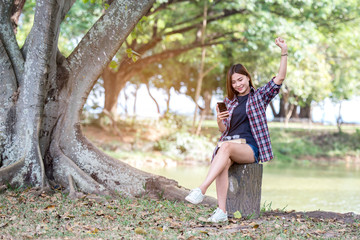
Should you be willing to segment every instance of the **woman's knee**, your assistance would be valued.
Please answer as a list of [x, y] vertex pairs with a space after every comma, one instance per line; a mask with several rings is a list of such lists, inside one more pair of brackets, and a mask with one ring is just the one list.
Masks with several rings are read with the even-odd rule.
[[218, 152], [228, 154], [226, 155], [230, 155], [232, 147], [232, 143], [226, 143], [226, 142], [222, 144], [218, 151]]

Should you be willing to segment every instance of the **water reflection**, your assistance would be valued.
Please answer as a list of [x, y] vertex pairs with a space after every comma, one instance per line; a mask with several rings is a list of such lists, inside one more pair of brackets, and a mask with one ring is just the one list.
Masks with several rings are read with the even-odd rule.
[[[360, 213], [360, 165], [346, 163], [338, 164], [321, 163], [317, 164], [303, 162], [302, 164], [292, 165], [264, 164], [264, 170], [262, 192], [262, 205], [267, 205], [271, 203], [271, 209], [281, 209], [301, 211], [308, 211], [317, 210], [341, 212], [342, 213], [351, 212]], [[190, 189], [197, 187], [207, 174], [208, 167], [179, 166], [177, 167], [156, 169], [143, 167], [142, 170], [167, 177], [176, 180], [181, 185]], [[211, 185], [207, 193], [208, 195], [216, 197], [215, 184]]]

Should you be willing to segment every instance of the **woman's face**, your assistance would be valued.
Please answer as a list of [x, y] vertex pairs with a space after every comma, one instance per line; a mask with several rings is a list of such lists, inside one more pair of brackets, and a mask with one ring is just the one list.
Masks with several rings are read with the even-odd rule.
[[238, 73], [234, 73], [231, 78], [232, 80], [232, 87], [239, 93], [238, 96], [242, 96], [247, 95], [250, 91], [250, 79], [246, 76]]

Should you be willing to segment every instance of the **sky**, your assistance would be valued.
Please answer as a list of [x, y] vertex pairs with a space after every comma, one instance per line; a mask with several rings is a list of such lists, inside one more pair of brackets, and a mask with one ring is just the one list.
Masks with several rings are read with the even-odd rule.
[[[325, 99], [324, 101], [318, 104], [313, 104], [312, 111], [313, 122], [321, 122], [325, 124], [335, 125], [339, 109], [339, 104], [335, 104], [329, 99]], [[146, 86], [142, 84], [138, 90], [137, 97], [136, 112], [137, 116], [147, 118], [155, 118], [158, 116], [156, 105], [147, 92]], [[193, 116], [195, 105], [191, 98], [182, 94], [178, 94], [172, 90], [171, 92], [170, 111], [182, 115]], [[350, 100], [343, 101], [342, 106], [341, 113], [344, 123], [355, 123], [360, 124], [360, 111], [358, 110], [360, 105], [360, 95]], [[166, 109], [166, 96], [164, 91], [156, 89], [150, 89], [151, 93], [157, 101], [160, 107], [160, 112], [163, 113]], [[129, 97], [127, 105], [129, 115], [133, 115], [134, 98], [132, 94], [134, 92], [134, 88], [130, 85], [125, 90]], [[125, 113], [124, 112], [123, 106], [125, 101], [124, 90], [120, 94], [118, 102], [118, 112], [121, 114]], [[103, 104], [103, 93], [102, 96], [97, 98], [96, 101], [91, 95], [87, 102], [89, 106], [94, 99], [102, 108]], [[211, 106], [214, 112], [215, 110], [216, 102], [224, 100], [219, 96], [214, 96], [211, 102]], [[273, 115], [269, 106], [267, 112], [267, 119], [272, 121]], [[278, 106], [277, 99], [274, 98], [275, 104], [273, 105]], [[199, 104], [203, 106], [203, 102], [200, 99]]]

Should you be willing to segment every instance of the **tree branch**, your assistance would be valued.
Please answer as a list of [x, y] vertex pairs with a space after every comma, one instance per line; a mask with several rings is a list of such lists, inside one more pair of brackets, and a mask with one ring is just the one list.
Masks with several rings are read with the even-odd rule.
[[204, 47], [216, 45], [224, 42], [209, 42], [207, 43], [202, 44], [198, 43], [194, 44], [181, 48], [177, 49], [166, 50], [158, 54], [153, 55], [139, 60], [134, 64], [138, 65], [137, 64], [141, 65], [145, 64], [149, 64], [160, 61], [165, 59], [174, 57], [179, 55], [180, 54], [198, 47]]
[[11, 100], [10, 98], [14, 93], [17, 89], [17, 85], [16, 78], [15, 74], [13, 70], [13, 67], [5, 49], [1, 39], [0, 40], [0, 74], [1, 72], [0, 81], [0, 88], [3, 91], [0, 95], [0, 103], [7, 105], [9, 105], [5, 103]]
[[76, 91], [77, 93], [71, 95], [78, 99], [73, 99], [74, 102], [78, 102], [80, 97], [81, 103], [76, 107], [81, 110], [86, 98], [83, 97], [84, 89], [87, 95], [89, 93], [93, 85], [101, 74], [103, 70], [111, 60], [127, 37], [140, 19], [148, 10], [153, 4], [154, 0], [149, 0], [143, 1], [141, 7], [139, 2], [135, 1], [123, 1], [117, 0], [112, 3], [105, 13], [93, 26], [83, 38], [75, 49], [67, 59], [69, 63], [68, 69], [71, 74], [70, 80], [69, 89]]
[[0, 38], [8, 55], [13, 67], [17, 82], [15, 87], [21, 86], [23, 81], [24, 65], [24, 59], [17, 42], [10, 18], [11, 14], [12, 4], [5, 4], [3, 0], [0, 3]]
[[[207, 21], [207, 23], [210, 23], [214, 21], [228, 17], [237, 14], [241, 14], [246, 12], [248, 10], [246, 9], [236, 10], [232, 9], [234, 10], [230, 10], [224, 11], [221, 15], [210, 18]], [[202, 20], [190, 26], [186, 27], [180, 29], [165, 33], [164, 35], [170, 35], [179, 33], [183, 33], [193, 29], [198, 28], [202, 26]]]
[[27, 1], [25, 0], [15, 0], [11, 11], [11, 21], [13, 26], [13, 30], [15, 34], [17, 33], [18, 21], [25, 3]]
[[189, 0], [170, 0], [166, 2], [161, 4], [155, 9], [153, 11], [149, 11], [146, 15], [147, 16], [149, 16], [157, 12], [165, 9], [170, 5], [175, 3], [184, 2], [189, 2]]

